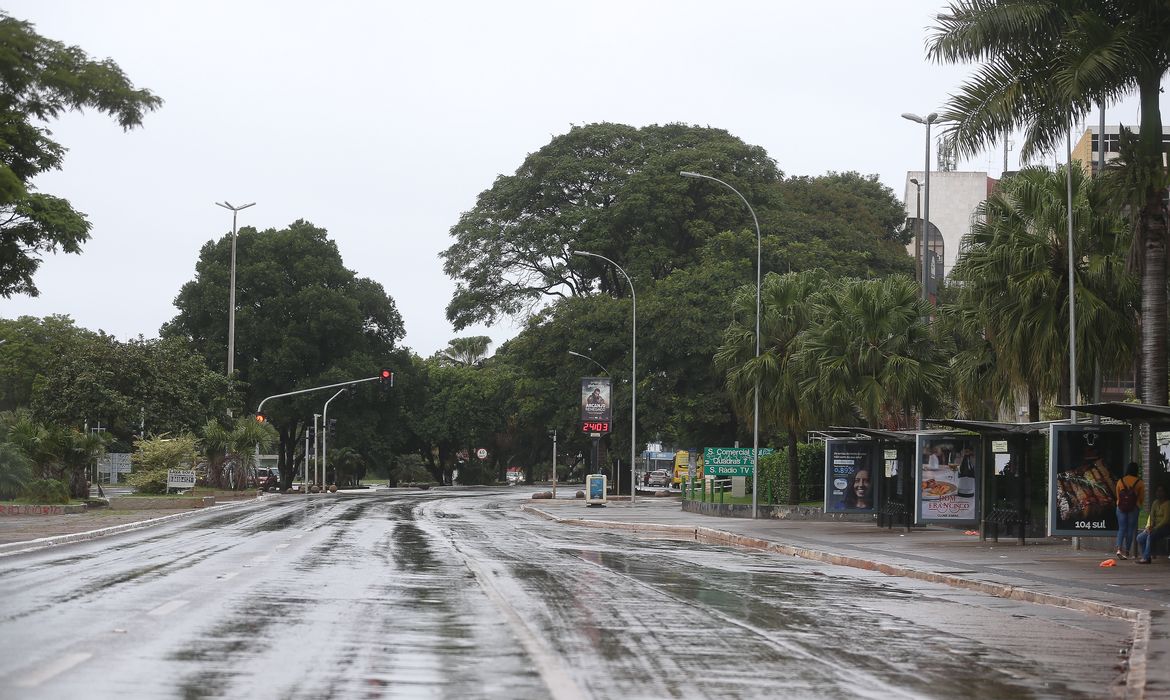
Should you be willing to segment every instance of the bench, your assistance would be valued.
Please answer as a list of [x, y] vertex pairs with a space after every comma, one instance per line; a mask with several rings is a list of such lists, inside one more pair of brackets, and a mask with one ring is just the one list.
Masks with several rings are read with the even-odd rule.
[[1024, 544], [1024, 530], [1029, 517], [1026, 511], [1021, 515], [1018, 507], [993, 506], [984, 519], [984, 527], [981, 533], [982, 538], [986, 540], [986, 531], [988, 526], [992, 528], [994, 542], [998, 543], [999, 531], [1001, 526], [1016, 526], [1020, 544]]
[[886, 501], [878, 510], [878, 527], [885, 526], [889, 529], [892, 529], [895, 520], [906, 523], [909, 527], [909, 522], [907, 519], [908, 513], [905, 504], [897, 501]]

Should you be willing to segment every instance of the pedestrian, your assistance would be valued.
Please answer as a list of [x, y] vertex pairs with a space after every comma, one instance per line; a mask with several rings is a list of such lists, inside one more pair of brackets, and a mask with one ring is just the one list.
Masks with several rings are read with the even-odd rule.
[[650, 478], [649, 471], [645, 471], [647, 472], [644, 472], [643, 480], [644, 486], [648, 488]]
[[1145, 528], [1137, 534], [1136, 544], [1140, 552], [1140, 558], [1136, 563], [1145, 564], [1150, 563], [1154, 543], [1160, 540], [1170, 536], [1170, 500], [1168, 500], [1166, 488], [1162, 485], [1157, 485], [1155, 492], [1155, 499], [1147, 516]]
[[1145, 499], [1144, 483], [1138, 475], [1139, 465], [1135, 462], [1130, 462], [1126, 469], [1126, 473], [1115, 485], [1116, 508], [1118, 524], [1118, 531], [1116, 543], [1117, 548], [1116, 555], [1119, 559], [1125, 560], [1131, 548], [1135, 541], [1140, 505]]

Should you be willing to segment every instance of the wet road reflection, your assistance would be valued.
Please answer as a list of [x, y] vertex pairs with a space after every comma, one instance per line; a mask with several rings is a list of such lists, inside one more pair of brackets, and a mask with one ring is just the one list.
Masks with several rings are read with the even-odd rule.
[[768, 554], [558, 525], [519, 512], [524, 490], [471, 489], [278, 499], [155, 529], [0, 560], [0, 696], [363, 698], [466, 697], [553, 698], [785, 697], [866, 698], [1104, 697], [1121, 675], [1114, 667], [1131, 631], [1127, 623], [1061, 609], [1032, 606], [929, 584]]

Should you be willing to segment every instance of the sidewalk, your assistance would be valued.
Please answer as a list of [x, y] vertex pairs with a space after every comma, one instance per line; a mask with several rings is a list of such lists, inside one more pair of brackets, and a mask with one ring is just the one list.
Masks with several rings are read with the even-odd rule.
[[1019, 547], [1014, 538], [1001, 537], [1000, 543], [980, 542], [978, 536], [940, 527], [916, 528], [908, 534], [904, 527], [891, 530], [863, 523], [725, 518], [683, 512], [677, 499], [640, 499], [635, 503], [611, 502], [605, 507], [588, 507], [580, 500], [562, 498], [554, 500], [535, 500], [522, 506], [525, 511], [566, 524], [693, 539], [704, 543], [740, 546], [951, 585], [1000, 597], [1067, 608], [1129, 620], [1135, 625], [1125, 698], [1170, 698], [1170, 559], [1158, 558], [1150, 565], [1137, 565], [1133, 560], [1119, 561], [1112, 567], [1099, 566], [1109, 555], [1099, 552], [1073, 550], [1068, 539], [1037, 539]]

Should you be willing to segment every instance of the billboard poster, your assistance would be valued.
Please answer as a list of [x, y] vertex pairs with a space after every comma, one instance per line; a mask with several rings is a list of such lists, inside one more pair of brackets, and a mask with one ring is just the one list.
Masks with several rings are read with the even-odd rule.
[[917, 439], [917, 459], [918, 485], [915, 491], [917, 523], [955, 523], [976, 524], [979, 518], [982, 484], [982, 471], [980, 463], [979, 437], [959, 434], [918, 434]]
[[872, 513], [875, 509], [877, 480], [874, 473], [874, 458], [875, 442], [846, 439], [829, 439], [825, 441], [826, 459], [825, 512], [855, 512]]
[[1049, 536], [1115, 536], [1118, 528], [1114, 481], [1121, 476], [1125, 465], [1129, 460], [1129, 430], [1127, 426], [1081, 425], [1055, 425], [1051, 428], [1049, 450]]
[[612, 386], [610, 377], [584, 377], [581, 381], [581, 392], [580, 399], [582, 428], [583, 432], [610, 433], [610, 425], [612, 418]]

